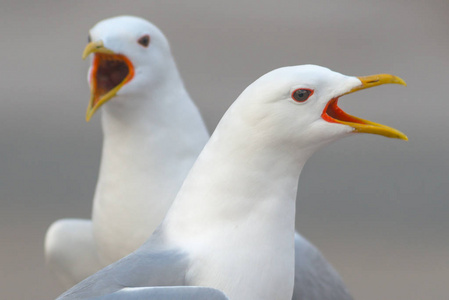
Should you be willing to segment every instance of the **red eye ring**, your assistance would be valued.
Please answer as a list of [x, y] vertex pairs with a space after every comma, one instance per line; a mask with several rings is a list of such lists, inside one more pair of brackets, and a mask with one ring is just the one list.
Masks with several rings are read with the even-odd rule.
[[291, 97], [295, 102], [297, 102], [301, 103], [306, 101], [313, 95], [314, 91], [315, 90], [310, 89], [300, 88], [292, 92]]

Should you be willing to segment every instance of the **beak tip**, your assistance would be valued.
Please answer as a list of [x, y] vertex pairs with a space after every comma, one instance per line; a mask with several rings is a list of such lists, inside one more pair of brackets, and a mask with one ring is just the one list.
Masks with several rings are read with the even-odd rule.
[[393, 82], [401, 85], [406, 86], [407, 86], [407, 84], [402, 78], [395, 76], [393, 77], [395, 77], [395, 82]]
[[89, 122], [92, 116], [92, 112], [87, 111], [89, 112], [86, 113], [85, 119], [87, 123]]
[[402, 140], [407, 141], [409, 140], [407, 136], [401, 132], [395, 137], [398, 139]]

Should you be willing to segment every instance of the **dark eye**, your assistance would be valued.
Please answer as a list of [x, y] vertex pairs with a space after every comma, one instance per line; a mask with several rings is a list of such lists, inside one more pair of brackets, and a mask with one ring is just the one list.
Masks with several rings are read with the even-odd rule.
[[312, 95], [314, 91], [309, 89], [296, 89], [292, 94], [292, 99], [296, 101], [297, 102], [304, 102]]
[[148, 47], [150, 40], [150, 39], [149, 35], [146, 35], [142, 36], [142, 37], [138, 39], [138, 43], [143, 46], [146, 47]]
[[88, 40], [87, 38], [89, 44], [91, 41], [91, 37], [92, 36], [88, 35]]

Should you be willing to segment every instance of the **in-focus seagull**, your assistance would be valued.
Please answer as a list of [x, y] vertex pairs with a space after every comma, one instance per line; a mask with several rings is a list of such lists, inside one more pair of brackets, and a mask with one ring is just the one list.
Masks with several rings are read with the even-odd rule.
[[[188, 95], [173, 59], [167, 39], [159, 29], [148, 21], [133, 16], [120, 16], [101, 21], [90, 30], [89, 42], [84, 51], [83, 58], [93, 55], [88, 75], [91, 91], [91, 97], [86, 114], [87, 121], [102, 106], [102, 125], [104, 134], [102, 160], [94, 200], [92, 220], [74, 219], [65, 219], [55, 222], [46, 233], [45, 252], [48, 265], [65, 287], [69, 288], [102, 268], [132, 252], [145, 242], [165, 215], [184, 179], [209, 137], [207, 130], [197, 109]], [[351, 298], [339, 275], [312, 244], [299, 234], [295, 234], [295, 286], [297, 291], [303, 291], [303, 286], [315, 285], [314, 292], [321, 300], [347, 300]], [[302, 293], [295, 293], [294, 299], [301, 299]]]
[[[347, 76], [313, 64], [280, 68], [265, 74], [245, 89], [225, 114], [188, 175], [164, 220], [144, 245], [131, 254], [91, 276], [62, 295], [57, 299], [113, 299], [119, 292], [121, 299], [137, 299], [137, 294], [151, 293], [160, 286], [164, 289], [174, 286], [170, 292], [183, 291], [187, 285], [196, 287], [197, 298], [182, 297], [177, 299], [199, 299], [200, 290], [209, 287], [221, 291], [231, 300], [290, 300], [294, 291], [295, 232], [295, 202], [300, 172], [309, 157], [319, 148], [340, 138], [356, 133], [369, 133], [406, 140], [404, 133], [390, 127], [351, 116], [338, 107], [339, 97], [360, 90], [388, 83], [405, 84], [399, 77], [386, 74], [359, 77]], [[315, 285], [303, 286], [300, 299], [320, 299], [314, 292]], [[222, 294], [209, 299], [226, 299]]]

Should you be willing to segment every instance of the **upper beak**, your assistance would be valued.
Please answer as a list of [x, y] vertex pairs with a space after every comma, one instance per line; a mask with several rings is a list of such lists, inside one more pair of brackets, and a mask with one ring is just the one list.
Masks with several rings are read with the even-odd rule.
[[[356, 132], [376, 134], [392, 138], [395, 138], [403, 140], [408, 140], [408, 137], [403, 133], [398, 130], [385, 125], [380, 124], [352, 116], [344, 112], [341, 108], [337, 106], [338, 98], [337, 97], [330, 100], [325, 109], [322, 116], [326, 121], [348, 125], [352, 127], [355, 133]], [[349, 94], [361, 90], [385, 84], [398, 84], [406, 86], [405, 81], [396, 76], [388, 74], [380, 74], [376, 75], [357, 77], [361, 82], [361, 85], [353, 88], [348, 92], [344, 93], [343, 95]]]
[[399, 77], [393, 75], [387, 74], [379, 74], [375, 75], [365, 76], [356, 77], [361, 81], [361, 85], [356, 87], [352, 89], [348, 92], [343, 95], [348, 94], [361, 90], [385, 84], [399, 84], [404, 86], [408, 86], [407, 85], [404, 80]]
[[91, 42], [86, 46], [83, 52], [82, 57], [83, 60], [87, 58], [91, 53], [95, 53], [114, 54], [114, 52], [104, 47], [103, 43], [100, 39], [99, 41]]
[[86, 113], [86, 121], [89, 121], [98, 108], [103, 104], [115, 96], [122, 86], [132, 79], [134, 75], [134, 67], [130, 60], [125, 56], [121, 54], [117, 54], [113, 51], [105, 47], [100, 39], [99, 41], [91, 42], [86, 46], [81, 57], [84, 59], [94, 52], [95, 55], [92, 61], [92, 66], [89, 79], [91, 91], [91, 95], [88, 107]]

